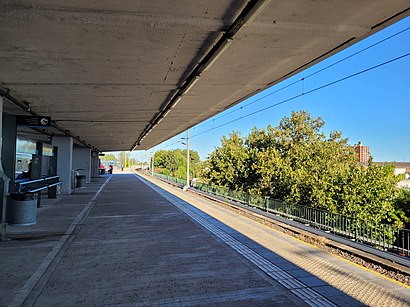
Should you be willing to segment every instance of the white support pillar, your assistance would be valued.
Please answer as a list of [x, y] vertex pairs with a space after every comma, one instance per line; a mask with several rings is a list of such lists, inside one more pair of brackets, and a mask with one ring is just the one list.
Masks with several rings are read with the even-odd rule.
[[72, 194], [71, 180], [72, 182], [73, 158], [73, 140], [71, 137], [61, 136], [54, 136], [52, 140], [53, 146], [58, 146], [57, 174], [62, 182], [61, 189], [61, 194]]
[[79, 170], [80, 175], [86, 175], [86, 182], [90, 184], [91, 174], [91, 150], [90, 148], [82, 147], [74, 147], [73, 152], [73, 170]]

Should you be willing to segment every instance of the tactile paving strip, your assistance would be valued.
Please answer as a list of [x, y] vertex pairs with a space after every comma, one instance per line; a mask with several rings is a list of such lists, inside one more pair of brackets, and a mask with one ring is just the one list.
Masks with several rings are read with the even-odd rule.
[[174, 205], [184, 212], [197, 222], [235, 250], [258, 267], [273, 279], [281, 284], [305, 302], [308, 306], [338, 306], [300, 281], [292, 276], [251, 249], [234, 238], [211, 223], [185, 206], [184, 205], [185, 202], [174, 196], [159, 189], [151, 183], [144, 181], [152, 188], [167, 199]]
[[[408, 306], [408, 300], [407, 302], [390, 291], [383, 288], [372, 282], [366, 280], [345, 269], [339, 267], [332, 264], [319, 256], [308, 253], [300, 247], [290, 244], [283, 239], [280, 243], [281, 249], [275, 250], [275, 253], [290, 261], [296, 265], [301, 267], [308, 272], [318, 277], [330, 285], [334, 285], [338, 289], [343, 292], [363, 303], [370, 306]], [[280, 238], [275, 239], [280, 240]]]
[[[332, 286], [360, 302], [366, 305], [373, 306], [410, 306], [410, 300], [408, 295], [402, 296], [403, 293], [409, 293], [407, 289], [399, 285], [392, 286], [393, 282], [387, 282], [391, 284], [385, 288], [380, 286], [374, 282], [364, 278], [348, 270], [340, 267], [323, 258], [322, 254], [316, 255], [309, 252], [305, 249], [289, 242], [285, 237], [275, 236], [276, 243], [274, 244], [279, 248], [272, 248], [273, 252], [298, 266]], [[318, 305], [322, 306], [327, 304], [327, 298], [323, 303], [319, 297], [314, 297], [314, 301], [309, 301], [312, 294], [311, 291], [304, 292], [305, 288], [293, 288], [292, 280], [290, 284], [284, 281], [282, 283], [287, 283], [293, 293], [297, 295], [310, 305], [314, 306]], [[147, 183], [154, 189], [168, 199], [173, 198], [172, 203], [177, 203], [179, 208], [185, 208], [185, 202], [169, 193], [165, 194], [162, 189], [157, 188], [153, 183]], [[276, 266], [264, 258], [257, 254], [260, 257], [252, 257], [251, 253], [247, 253], [245, 257], [254, 263], [264, 271], [265, 263], [269, 262], [271, 266]], [[401, 288], [401, 294], [395, 293], [395, 289]], [[285, 276], [294, 277], [283, 271], [286, 275], [282, 275], [282, 279]], [[240, 245], [235, 248], [239, 252], [241, 248]], [[250, 258], [254, 258], [253, 262]]]

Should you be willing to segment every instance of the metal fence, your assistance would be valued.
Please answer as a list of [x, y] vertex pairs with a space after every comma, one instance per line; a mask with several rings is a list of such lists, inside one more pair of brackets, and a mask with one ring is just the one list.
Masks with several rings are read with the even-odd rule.
[[155, 176], [165, 179], [169, 181], [174, 182], [180, 185], [182, 185], [186, 184], [186, 179], [182, 179], [166, 175], [157, 173], [154, 173]]
[[[355, 218], [307, 206], [297, 205], [291, 205], [279, 200], [272, 199], [258, 195], [254, 195], [241, 191], [235, 191], [228, 188], [210, 185], [198, 182], [194, 185], [196, 189], [256, 208], [268, 212], [294, 220], [318, 229], [345, 237], [355, 241], [371, 245], [379, 249], [393, 251], [405, 255], [410, 256], [410, 230], [404, 229], [398, 229], [391, 225], [355, 219]], [[170, 176], [155, 173], [156, 176], [181, 185], [186, 184], [186, 180]]]

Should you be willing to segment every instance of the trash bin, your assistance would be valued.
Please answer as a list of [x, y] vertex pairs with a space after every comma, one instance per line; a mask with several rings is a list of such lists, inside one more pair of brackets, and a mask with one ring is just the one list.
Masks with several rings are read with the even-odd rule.
[[76, 176], [77, 180], [77, 186], [75, 187], [80, 188], [85, 188], [86, 186], [86, 176], [84, 175], [78, 175]]
[[10, 193], [10, 201], [7, 207], [8, 211], [8, 224], [15, 226], [30, 226], [36, 224], [37, 202], [37, 194], [33, 193]]

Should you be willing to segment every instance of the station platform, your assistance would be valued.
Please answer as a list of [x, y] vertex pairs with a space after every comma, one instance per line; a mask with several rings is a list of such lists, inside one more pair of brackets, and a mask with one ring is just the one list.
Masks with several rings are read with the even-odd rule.
[[37, 225], [30, 227], [8, 227], [9, 241], [0, 242], [0, 306], [63, 306], [84, 305], [144, 306], [161, 305], [192, 306], [205, 305], [242, 306], [270, 306], [274, 305], [307, 306], [402, 306], [410, 305], [410, 292], [408, 287], [321, 251], [316, 248], [218, 206], [208, 201], [145, 176], [123, 172], [98, 178], [83, 189], [77, 189], [72, 195], [61, 195], [55, 200], [45, 199], [43, 207], [39, 209]]

